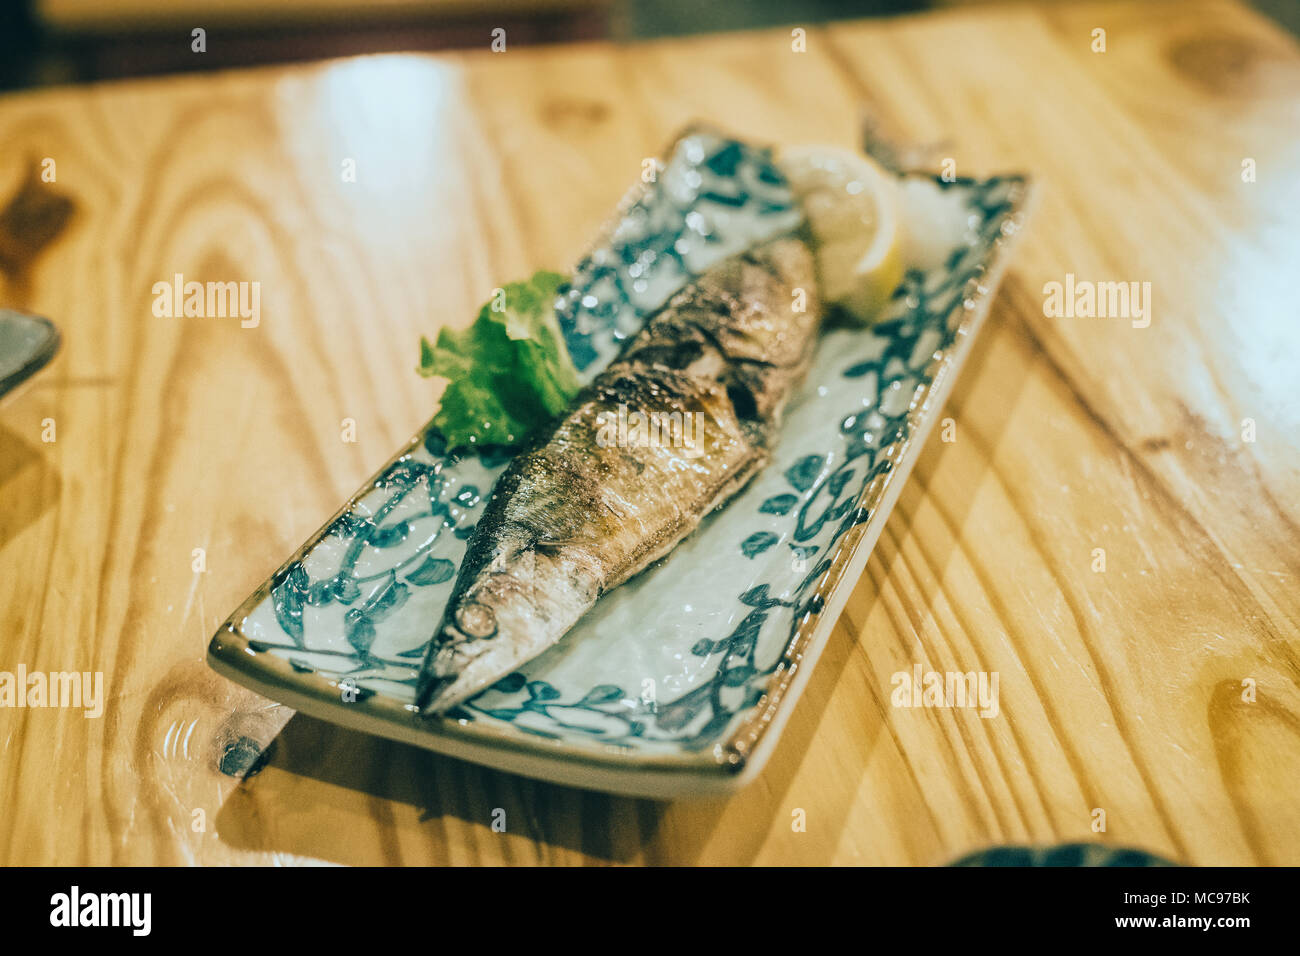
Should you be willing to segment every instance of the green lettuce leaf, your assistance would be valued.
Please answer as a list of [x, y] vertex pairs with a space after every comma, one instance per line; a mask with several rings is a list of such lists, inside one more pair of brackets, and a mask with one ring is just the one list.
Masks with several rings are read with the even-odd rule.
[[420, 375], [450, 380], [433, 424], [444, 434], [449, 448], [478, 445], [518, 445], [560, 413], [581, 387], [554, 313], [555, 296], [565, 277], [553, 272], [539, 271], [526, 281], [506, 284], [503, 295], [484, 305], [472, 326], [460, 331], [441, 329], [434, 345], [421, 337]]

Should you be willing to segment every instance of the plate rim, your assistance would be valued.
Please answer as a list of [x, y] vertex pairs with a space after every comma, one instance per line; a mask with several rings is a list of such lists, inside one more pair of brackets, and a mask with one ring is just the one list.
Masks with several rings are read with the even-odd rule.
[[22, 365], [7, 376], [0, 378], [0, 400], [16, 394], [18, 389], [51, 363], [58, 354], [62, 345], [62, 334], [56, 324], [46, 316], [28, 312], [22, 309], [6, 307], [0, 307], [0, 318], [11, 316], [32, 321], [45, 328], [48, 334], [46, 342]]

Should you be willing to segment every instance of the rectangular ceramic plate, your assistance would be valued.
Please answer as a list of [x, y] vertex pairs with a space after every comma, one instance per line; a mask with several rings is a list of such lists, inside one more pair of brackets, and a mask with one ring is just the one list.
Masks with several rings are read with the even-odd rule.
[[[554, 648], [442, 718], [422, 718], [411, 705], [420, 662], [438, 625], [469, 535], [506, 457], [492, 448], [456, 455], [427, 427], [378, 472], [340, 511], [232, 614], [210, 643], [208, 660], [218, 672], [269, 697], [322, 719], [524, 775], [588, 788], [659, 797], [726, 792], [753, 779], [769, 755], [866, 560], [973, 341], [1005, 262], [1005, 241], [1018, 230], [1030, 189], [1020, 175], [951, 182], [909, 173], [900, 177], [907, 272], [882, 321], [870, 329], [829, 329], [821, 336], [812, 370], [787, 410], [771, 463], [747, 488], [656, 566], [609, 594]], [[584, 379], [593, 378], [648, 315], [699, 272], [757, 241], [788, 232], [801, 218], [788, 186], [766, 151], [698, 129], [679, 139], [654, 183], [637, 188], [575, 274], [559, 310], [566, 341]]]

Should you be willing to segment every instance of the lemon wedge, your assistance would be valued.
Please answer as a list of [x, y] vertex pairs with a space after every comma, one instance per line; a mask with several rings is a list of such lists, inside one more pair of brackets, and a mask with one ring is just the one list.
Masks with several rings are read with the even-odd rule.
[[866, 156], [844, 148], [828, 146], [801, 146], [782, 149], [776, 160], [803, 205], [816, 247], [816, 258], [824, 303], [838, 305], [864, 325], [876, 320], [904, 276], [898, 179]]

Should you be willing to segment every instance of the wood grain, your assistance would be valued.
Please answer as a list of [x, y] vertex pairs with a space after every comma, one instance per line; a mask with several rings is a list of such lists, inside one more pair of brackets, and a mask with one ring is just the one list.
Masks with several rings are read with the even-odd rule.
[[[1300, 52], [1281, 32], [1236, 3], [1127, 4], [1001, 7], [809, 30], [807, 53], [792, 53], [788, 30], [647, 44], [358, 59], [301, 67], [23, 94], [0, 101], [0, 185], [16, 189], [30, 159], [56, 159], [54, 191], [75, 203], [67, 229], [21, 271], [0, 279], [0, 301], [52, 316], [65, 330], [64, 353], [0, 414], [0, 670], [103, 670], [109, 698], [102, 719], [63, 709], [0, 709], [0, 861], [11, 863], [942, 863], [989, 843], [1101, 839], [1196, 864], [1300, 864], [1300, 464], [1294, 372], [1300, 329], [1290, 285], [1300, 232]], [[572, 261], [641, 167], [681, 125], [700, 117], [765, 141], [854, 143], [864, 114], [968, 174], [1025, 168], [1044, 184], [1040, 207], [949, 406], [956, 441], [931, 438], [766, 772], [730, 801], [651, 803], [544, 785], [346, 731], [278, 707], [212, 674], [202, 662], [206, 641], [222, 618], [429, 416], [436, 387], [413, 373], [418, 335], [464, 321], [499, 282]], [[890, 706], [892, 673], [923, 667], [1000, 673], [1001, 715]], [[1153, 323], [1044, 317], [1042, 287], [1065, 277], [1151, 282]], [[151, 286], [174, 275], [261, 283], [262, 320], [154, 318]], [[342, 419], [357, 421], [357, 442], [341, 441]], [[1096, 27], [1107, 30], [1107, 52], [1089, 49]], [[1242, 182], [1242, 159], [1256, 160], [1257, 182]], [[491, 830], [494, 809], [506, 810], [506, 833]]]

